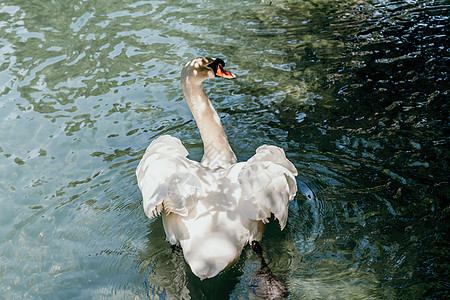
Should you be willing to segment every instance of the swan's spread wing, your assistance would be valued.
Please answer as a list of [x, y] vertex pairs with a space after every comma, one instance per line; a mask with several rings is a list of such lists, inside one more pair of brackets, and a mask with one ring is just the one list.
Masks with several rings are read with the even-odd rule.
[[186, 158], [188, 152], [179, 139], [166, 135], [156, 139], [150, 144], [140, 162], [136, 171], [137, 181], [143, 197], [143, 205], [146, 215], [150, 218], [157, 216], [164, 210], [168, 213], [175, 213], [185, 217], [188, 213], [189, 209], [195, 203], [198, 196], [202, 189], [201, 182], [197, 176], [199, 169], [199, 164]]
[[242, 204], [249, 218], [255, 220], [261, 220], [267, 223], [272, 213], [279, 222], [282, 230], [285, 227], [288, 213], [288, 202], [293, 199], [297, 191], [297, 187], [295, 178], [297, 171], [294, 165], [287, 159], [283, 150], [279, 147], [263, 145], [256, 150], [256, 154], [251, 158], [247, 162], [241, 170], [239, 174], [239, 180], [242, 190]]

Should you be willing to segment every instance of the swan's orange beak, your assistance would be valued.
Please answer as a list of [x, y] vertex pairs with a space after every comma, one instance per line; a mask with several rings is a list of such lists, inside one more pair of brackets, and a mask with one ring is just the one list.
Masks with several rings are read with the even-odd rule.
[[236, 78], [236, 75], [232, 73], [227, 71], [219, 64], [217, 68], [216, 75], [217, 76], [224, 78], [232, 79]]

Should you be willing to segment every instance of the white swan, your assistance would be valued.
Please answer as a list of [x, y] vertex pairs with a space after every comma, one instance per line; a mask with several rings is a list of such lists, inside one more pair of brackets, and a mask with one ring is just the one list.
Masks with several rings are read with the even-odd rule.
[[235, 78], [235, 75], [223, 69], [225, 63], [220, 59], [202, 57], [192, 60], [184, 66], [181, 75], [181, 83], [184, 94], [199, 129], [204, 146], [204, 154], [201, 162], [193, 161], [187, 158], [188, 152], [179, 139], [166, 135], [158, 137], [148, 147], [139, 164], [136, 172], [139, 187], [143, 197], [143, 207], [149, 219], [161, 214], [166, 235], [171, 244], [181, 247], [186, 261], [195, 275], [201, 279], [214, 277], [237, 261], [243, 248], [247, 243], [251, 243], [263, 262], [261, 249], [258, 243], [262, 237], [264, 226], [272, 215], [279, 221], [282, 230], [285, 226], [288, 214], [288, 202], [294, 198], [297, 188], [295, 178], [297, 171], [293, 164], [287, 159], [283, 150], [275, 146], [262, 145], [256, 150], [256, 154], [246, 162], [238, 162], [230, 146], [219, 117], [205, 93], [202, 83], [205, 79], [216, 77]]

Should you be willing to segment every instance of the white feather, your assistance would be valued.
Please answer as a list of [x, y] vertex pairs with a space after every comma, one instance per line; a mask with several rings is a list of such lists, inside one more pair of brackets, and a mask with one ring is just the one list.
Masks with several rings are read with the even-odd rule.
[[282, 230], [286, 225], [288, 213], [288, 202], [294, 198], [297, 188], [295, 178], [297, 172], [293, 164], [287, 159], [283, 150], [277, 147], [264, 145], [258, 148], [255, 155], [246, 162], [237, 163], [236, 158], [229, 144], [219, 118], [200, 84], [204, 79], [214, 77], [214, 72], [207, 67], [215, 60], [208, 58], [198, 58], [184, 67], [182, 73], [182, 86], [187, 100], [199, 128], [205, 146], [205, 152], [201, 163], [187, 159], [188, 152], [179, 139], [166, 135], [157, 138], [149, 145], [136, 170], [138, 185], [142, 193], [144, 211], [150, 219], [162, 213], [164, 229], [169, 242], [181, 246], [186, 260], [195, 275], [202, 279], [212, 277], [233, 264], [239, 257], [244, 246], [248, 243], [261, 240], [264, 228], [272, 214], [279, 222]]
[[263, 146], [257, 149], [256, 154], [246, 162], [237, 163], [228, 167], [212, 169], [186, 157], [188, 152], [177, 138], [169, 136], [161, 136], [153, 141], [147, 149], [137, 169], [138, 184], [142, 192], [144, 210], [149, 219], [163, 213], [164, 228], [168, 239], [172, 244], [181, 245], [186, 259], [195, 274], [202, 279], [214, 276], [237, 260], [245, 244], [261, 239], [263, 231], [263, 224], [267, 223], [272, 213], [279, 222], [282, 230], [285, 226], [288, 214], [288, 203], [295, 195], [297, 188], [295, 181], [297, 173], [294, 166], [286, 159], [283, 149], [273, 146]]
[[159, 215], [163, 209], [168, 213], [175, 213], [185, 217], [188, 213], [188, 209], [194, 205], [199, 193], [202, 189], [201, 182], [196, 175], [197, 171], [202, 167], [199, 163], [186, 158], [188, 153], [179, 139], [166, 135], [154, 140], [149, 146], [139, 164], [136, 173], [138, 181], [138, 185], [142, 192], [144, 211], [149, 218]]

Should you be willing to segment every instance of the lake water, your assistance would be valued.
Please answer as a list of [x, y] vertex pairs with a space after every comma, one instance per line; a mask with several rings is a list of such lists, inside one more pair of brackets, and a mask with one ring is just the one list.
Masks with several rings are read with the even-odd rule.
[[448, 103], [449, 81], [449, 4], [443, 0], [368, 1], [360, 0], [186, 1], [34, 0], [2, 0], [0, 10], [0, 299], [255, 299], [247, 287], [252, 274], [259, 268], [258, 259], [247, 246], [237, 264], [213, 279], [200, 281], [191, 273], [180, 253], [173, 253], [165, 239], [161, 219], [149, 220], [144, 214], [134, 172], [147, 145], [158, 135], [170, 134], [181, 139], [194, 159], [200, 159], [203, 149], [196, 126], [182, 95], [179, 78], [182, 65], [198, 56], [220, 57], [227, 62], [227, 69], [239, 76], [236, 80], [210, 80], [204, 86], [220, 115], [238, 160], [247, 160], [261, 143], [281, 146], [299, 171], [297, 196], [290, 204], [289, 221], [282, 233], [275, 221], [267, 227], [262, 244], [272, 271], [288, 286], [292, 299], [439, 299], [449, 297], [449, 186], [448, 182], [449, 132]]

